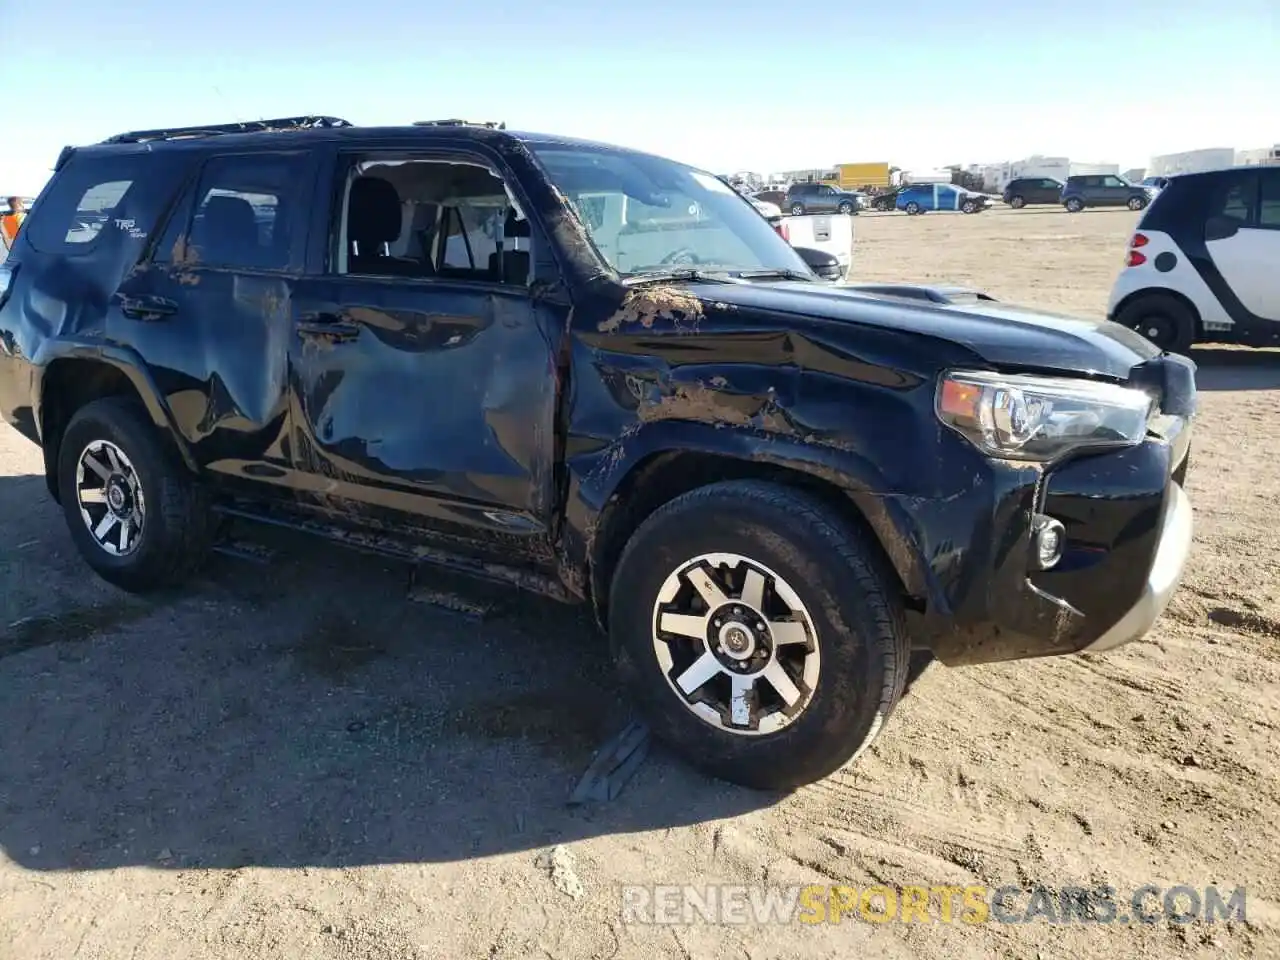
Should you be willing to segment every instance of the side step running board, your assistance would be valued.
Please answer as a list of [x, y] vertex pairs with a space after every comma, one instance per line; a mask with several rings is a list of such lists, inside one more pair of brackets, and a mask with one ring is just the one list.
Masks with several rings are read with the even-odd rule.
[[[446, 569], [477, 579], [514, 587], [569, 603], [581, 602], [581, 598], [569, 592], [560, 580], [536, 571], [479, 560], [416, 544], [391, 535], [370, 531], [353, 530], [303, 518], [273, 516], [230, 505], [215, 505], [215, 511], [223, 516], [308, 533], [362, 552], [389, 557], [413, 564], [425, 564]], [[261, 563], [269, 561], [270, 552], [250, 547], [240, 541], [231, 541], [219, 547], [219, 552]]]

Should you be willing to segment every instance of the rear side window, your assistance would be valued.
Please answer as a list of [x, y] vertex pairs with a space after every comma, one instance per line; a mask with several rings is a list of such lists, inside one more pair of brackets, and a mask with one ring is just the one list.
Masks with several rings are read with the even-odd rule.
[[1258, 223], [1260, 227], [1272, 229], [1280, 229], [1280, 170], [1263, 173], [1261, 180]]
[[1238, 173], [1226, 174], [1216, 179], [1212, 187], [1207, 212], [1207, 219], [1223, 218], [1236, 221], [1242, 226], [1255, 224], [1257, 220], [1258, 194], [1258, 177], [1255, 173], [1242, 171]]
[[135, 202], [143, 162], [140, 157], [78, 158], [73, 156], [41, 198], [25, 227], [30, 243], [40, 252], [72, 254], [88, 252], [107, 231], [118, 230], [135, 239], [145, 239], [149, 226]]
[[307, 185], [308, 155], [298, 154], [255, 154], [215, 157], [207, 163], [202, 171], [186, 236], [185, 259], [207, 266], [267, 270], [285, 270], [291, 266], [291, 254], [294, 249], [294, 229]]

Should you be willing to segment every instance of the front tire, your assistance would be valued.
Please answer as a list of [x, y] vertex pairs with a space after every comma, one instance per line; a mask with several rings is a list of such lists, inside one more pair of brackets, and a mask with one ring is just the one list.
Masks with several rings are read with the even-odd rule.
[[103, 579], [129, 592], [145, 592], [178, 583], [194, 572], [206, 557], [215, 535], [216, 524], [200, 486], [134, 402], [117, 396], [89, 402], [73, 416], [61, 439], [56, 476], [62, 505], [71, 536], [83, 558]]
[[1140, 211], [1148, 204], [1143, 198], [1137, 197], [1132, 197], [1128, 202], [1128, 208], [1132, 211]]
[[1132, 301], [1120, 310], [1116, 317], [1117, 322], [1136, 331], [1164, 351], [1187, 355], [1196, 339], [1196, 316], [1184, 302], [1169, 294], [1153, 293]]
[[1070, 198], [1064, 202], [1065, 209], [1071, 213], [1077, 213], [1083, 210], [1084, 206], [1083, 201], [1078, 198]]
[[838, 213], [845, 215], [853, 215], [855, 211], [855, 208], [853, 204], [847, 201], [842, 201], [838, 207]]
[[905, 208], [906, 212], [910, 215], [917, 215], [921, 213], [922, 209], [918, 202], [912, 201], [907, 204]]
[[977, 204], [972, 201], [966, 201], [962, 204], [961, 209], [964, 214], [973, 214], [977, 212], [978, 208]]
[[797, 202], [790, 205], [790, 213], [794, 216], [799, 216], [804, 215], [805, 209], [802, 203]]
[[1013, 209], [1021, 209], [1026, 206], [1026, 201], [1024, 197], [1020, 196], [1015, 196], [1010, 199], [1009, 204]]
[[813, 495], [759, 481], [729, 481], [696, 489], [666, 504], [646, 520], [630, 539], [611, 582], [609, 626], [619, 672], [645, 711], [656, 734], [700, 768], [723, 779], [754, 788], [783, 790], [821, 779], [853, 760], [873, 741], [901, 696], [910, 659], [904, 615], [891, 575], [873, 546]]

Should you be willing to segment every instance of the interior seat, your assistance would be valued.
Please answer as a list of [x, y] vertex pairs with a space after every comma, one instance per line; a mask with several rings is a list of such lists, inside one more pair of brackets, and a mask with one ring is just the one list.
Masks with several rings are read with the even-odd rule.
[[422, 263], [413, 259], [391, 256], [388, 251], [388, 245], [399, 238], [402, 227], [402, 212], [399, 194], [393, 184], [379, 177], [366, 176], [355, 179], [351, 187], [348, 205], [348, 242], [351, 248], [348, 263], [348, 273], [419, 277], [425, 272]]
[[241, 197], [214, 195], [207, 200], [192, 229], [191, 242], [200, 260], [212, 264], [239, 264], [256, 265], [260, 260], [261, 248], [256, 218], [251, 204]]

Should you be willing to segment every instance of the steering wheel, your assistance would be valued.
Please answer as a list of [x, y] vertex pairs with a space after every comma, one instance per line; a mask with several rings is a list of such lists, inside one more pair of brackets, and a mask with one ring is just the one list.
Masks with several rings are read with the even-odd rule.
[[701, 263], [701, 260], [692, 249], [685, 247], [676, 250], [666, 256], [660, 261], [660, 265], [667, 266], [680, 264], [681, 265], [695, 265]]

